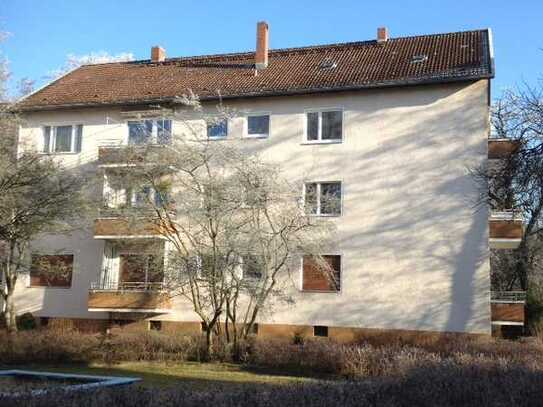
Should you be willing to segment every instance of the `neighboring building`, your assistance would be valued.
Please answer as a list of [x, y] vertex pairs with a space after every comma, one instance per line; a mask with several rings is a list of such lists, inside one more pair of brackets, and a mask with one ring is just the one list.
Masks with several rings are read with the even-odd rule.
[[[310, 178], [306, 188], [328, 188], [341, 195], [341, 210], [329, 218], [337, 224], [339, 251], [329, 257], [340, 277], [340, 289], [333, 290], [314, 273], [310, 263], [300, 260], [300, 274], [292, 290], [296, 305], [280, 305], [259, 320], [259, 335], [290, 335], [296, 332], [348, 339], [362, 329], [405, 330], [491, 334], [491, 310], [489, 252], [489, 213], [473, 208], [478, 191], [466, 168], [484, 163], [488, 153], [490, 81], [494, 74], [491, 32], [483, 30], [388, 39], [387, 29], [378, 29], [378, 40], [297, 48], [268, 50], [268, 26], [258, 23], [256, 52], [176, 58], [166, 58], [163, 48], [153, 47], [150, 60], [82, 66], [19, 102], [26, 123], [20, 127], [20, 139], [70, 164], [108, 171], [108, 165], [115, 164], [112, 144], [147, 142], [140, 129], [149, 130], [155, 143], [168, 143], [168, 132], [175, 132], [176, 121], [152, 113], [156, 103], [176, 110], [175, 99], [191, 90], [203, 101], [205, 109], [213, 109], [220, 95], [225, 104], [245, 113], [210, 133], [217, 138], [247, 136], [246, 145], [281, 165], [285, 174], [293, 179]], [[19, 280], [16, 298], [20, 312], [32, 312], [41, 317], [75, 321], [80, 326], [97, 326], [110, 319], [147, 321], [155, 329], [199, 329], [199, 321], [189, 305], [178, 300], [168, 301], [149, 289], [161, 283], [150, 279], [141, 260], [165, 251], [168, 245], [149, 232], [127, 229], [114, 216], [98, 218], [94, 229], [68, 237], [54, 236], [35, 243], [35, 249], [52, 255], [38, 260], [64, 264], [72, 273], [50, 283], [35, 274]], [[490, 246], [511, 247], [518, 243], [519, 222], [504, 220], [503, 216], [490, 219]], [[128, 237], [135, 237], [119, 249], [110, 243]], [[250, 137], [253, 128], [259, 137]]]

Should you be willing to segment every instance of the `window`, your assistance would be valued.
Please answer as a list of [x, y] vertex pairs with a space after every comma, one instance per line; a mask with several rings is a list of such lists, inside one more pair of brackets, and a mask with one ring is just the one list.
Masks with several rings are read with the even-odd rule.
[[150, 186], [146, 186], [132, 192], [131, 201], [132, 207], [137, 208], [141, 208], [147, 206], [151, 199], [152, 190]]
[[247, 116], [247, 136], [250, 137], [261, 138], [265, 138], [269, 136], [270, 119], [270, 115], [256, 115], [252, 116]]
[[162, 321], [151, 320], [150, 322], [149, 320], [149, 330], [160, 331], [162, 330]]
[[83, 125], [66, 125], [64, 126], [45, 126], [43, 129], [43, 153], [77, 153], [81, 152]]
[[242, 262], [243, 278], [247, 279], [258, 280], [262, 278], [263, 272], [263, 264], [262, 260], [260, 256], [251, 255], [243, 256]]
[[165, 208], [169, 206], [171, 202], [169, 194], [167, 190], [160, 190], [162, 191], [155, 190], [154, 193], [154, 200], [156, 207]]
[[172, 124], [170, 119], [148, 119], [147, 120], [133, 121], [128, 121], [129, 137], [127, 142], [131, 145], [154, 144], [171, 144], [172, 136]]
[[341, 255], [323, 255], [322, 258], [324, 262], [318, 262], [313, 256], [304, 256], [302, 262], [302, 290], [307, 291], [336, 292], [340, 291], [341, 277]]
[[226, 119], [221, 119], [223, 120], [215, 121], [207, 123], [207, 137], [210, 139], [222, 139], [227, 137], [228, 129], [228, 123]]
[[341, 182], [314, 182], [310, 183], [306, 183], [304, 187], [304, 199], [305, 209], [307, 214], [323, 216], [337, 216], [341, 215], [342, 197], [342, 189]]
[[[129, 203], [131, 208], [151, 208], [153, 201], [156, 207], [167, 207], [171, 203], [169, 193], [166, 189], [159, 191], [156, 190], [150, 186], [144, 186], [134, 189], [128, 188]], [[111, 204], [115, 201], [115, 192], [106, 195], [106, 205], [114, 206]]]
[[328, 327], [326, 326], [314, 326], [313, 329], [313, 335], [316, 337], [328, 337]]
[[307, 122], [306, 123], [306, 140], [312, 142], [336, 142], [342, 140], [343, 116], [343, 112], [340, 110], [330, 110], [332, 111], [312, 112], [308, 112], [306, 115]]
[[250, 330], [250, 334], [254, 335], [258, 335], [259, 328], [258, 323], [253, 323], [251, 326]]
[[73, 255], [32, 255], [31, 259], [30, 280], [30, 287], [47, 287], [70, 288], [71, 286], [73, 267]]
[[147, 283], [161, 283], [164, 277], [163, 270], [163, 257], [159, 255], [147, 254], [140, 254], [124, 253], [119, 255], [120, 261], [120, 277], [121, 285], [129, 286], [133, 288], [148, 288], [152, 287]]

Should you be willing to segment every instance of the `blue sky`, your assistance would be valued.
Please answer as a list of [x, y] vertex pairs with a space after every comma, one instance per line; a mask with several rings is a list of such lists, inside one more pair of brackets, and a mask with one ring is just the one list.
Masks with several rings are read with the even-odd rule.
[[497, 72], [492, 95], [497, 96], [502, 89], [520, 84], [524, 81], [534, 84], [543, 74], [543, 1], [463, 0], [447, 1], [379, 1], [319, 1], [252, 1], [106, 0], [0, 0], [0, 29], [12, 34], [1, 48], [10, 61], [15, 81], [23, 76], [39, 80], [47, 74], [63, 65], [68, 54], [82, 55], [102, 51], [112, 54], [131, 52], [138, 59], [149, 58], [151, 45], [160, 44], [166, 48], [168, 56], [181, 56], [252, 50], [255, 45], [255, 23], [261, 19], [270, 22], [270, 47], [275, 48], [374, 39], [377, 26], [387, 26], [392, 37], [430, 33], [455, 31], [491, 27], [493, 31]]

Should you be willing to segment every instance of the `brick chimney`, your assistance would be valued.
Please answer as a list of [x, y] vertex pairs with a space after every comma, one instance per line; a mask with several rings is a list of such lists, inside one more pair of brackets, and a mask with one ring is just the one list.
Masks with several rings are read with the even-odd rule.
[[257, 22], [257, 37], [256, 44], [255, 67], [257, 70], [266, 68], [268, 65], [269, 38], [268, 31], [268, 25], [265, 21]]
[[388, 39], [388, 29], [385, 27], [379, 27], [377, 30], [377, 42], [380, 43], [386, 42]]
[[166, 53], [165, 49], [159, 46], [155, 46], [151, 48], [151, 61], [154, 62], [163, 62], [166, 58]]

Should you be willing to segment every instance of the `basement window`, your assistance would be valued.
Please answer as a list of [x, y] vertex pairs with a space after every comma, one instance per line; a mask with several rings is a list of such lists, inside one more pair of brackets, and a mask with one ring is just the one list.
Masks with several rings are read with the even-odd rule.
[[328, 327], [326, 326], [314, 326], [313, 329], [313, 335], [316, 337], [328, 337]]
[[149, 321], [149, 330], [157, 331], [161, 331], [162, 329], [162, 321], [155, 321], [151, 320], [153, 321]]

